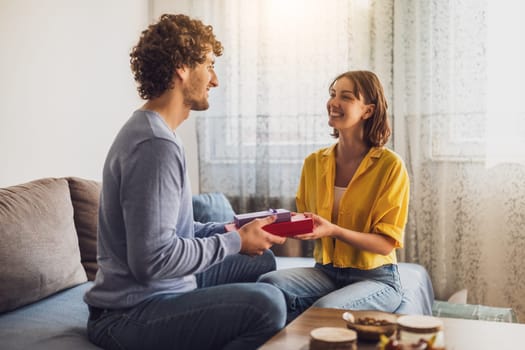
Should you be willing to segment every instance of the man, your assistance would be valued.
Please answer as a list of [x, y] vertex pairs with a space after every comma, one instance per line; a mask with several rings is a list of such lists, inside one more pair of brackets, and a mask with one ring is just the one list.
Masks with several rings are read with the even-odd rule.
[[174, 131], [189, 115], [190, 110], [204, 110], [208, 108], [208, 90], [219, 85], [214, 69], [214, 57], [222, 55], [222, 46], [213, 33], [212, 27], [183, 15], [162, 15], [160, 20], [143, 31], [138, 43], [131, 52], [131, 65], [140, 96], [147, 101], [123, 126], [109, 150], [104, 167], [99, 216], [98, 257], [99, 269], [93, 286], [84, 297], [90, 309], [87, 334], [93, 343], [107, 349], [255, 349], [285, 325], [286, 307], [282, 293], [272, 285], [240, 282], [254, 282], [261, 274], [275, 269], [275, 259], [268, 249], [271, 245], [284, 243], [284, 239], [267, 233], [261, 227], [274, 221], [273, 217], [256, 220], [233, 232], [225, 232], [224, 224], [213, 223], [203, 224], [193, 221], [192, 198], [182, 143]]

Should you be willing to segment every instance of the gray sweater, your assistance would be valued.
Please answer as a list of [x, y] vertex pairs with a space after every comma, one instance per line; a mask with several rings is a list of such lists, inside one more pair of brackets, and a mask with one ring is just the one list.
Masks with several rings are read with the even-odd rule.
[[94, 285], [84, 296], [85, 303], [102, 308], [124, 308], [132, 306], [151, 296], [166, 293], [181, 293], [197, 288], [194, 275], [223, 260], [226, 256], [238, 253], [241, 245], [239, 233], [235, 232], [224, 233], [224, 224], [214, 223], [203, 224], [193, 221], [192, 194], [186, 167], [184, 150], [180, 140], [157, 113], [138, 109], [121, 129], [110, 149], [104, 165], [99, 214], [98, 245], [98, 270]]

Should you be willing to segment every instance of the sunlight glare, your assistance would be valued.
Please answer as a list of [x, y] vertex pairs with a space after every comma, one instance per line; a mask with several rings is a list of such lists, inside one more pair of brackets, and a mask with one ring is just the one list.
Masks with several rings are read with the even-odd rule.
[[489, 1], [488, 16], [488, 110], [487, 137], [487, 166], [492, 166], [498, 163], [511, 162], [517, 162], [525, 164], [525, 107], [523, 98], [525, 78], [525, 46], [521, 37], [525, 30], [525, 22], [522, 18], [525, 8], [525, 2], [513, 0], [502, 0], [500, 1]]

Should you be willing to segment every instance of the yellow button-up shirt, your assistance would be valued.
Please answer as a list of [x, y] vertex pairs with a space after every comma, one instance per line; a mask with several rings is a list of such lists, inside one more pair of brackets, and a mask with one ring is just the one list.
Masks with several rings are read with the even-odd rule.
[[[396, 247], [402, 247], [405, 226], [407, 221], [409, 197], [409, 178], [403, 161], [395, 152], [383, 147], [372, 147], [362, 161], [346, 189], [339, 203], [339, 211], [336, 224], [344, 228], [365, 233], [386, 235], [396, 240]], [[334, 196], [335, 166], [335, 145], [321, 149], [309, 155], [304, 162], [299, 186], [296, 197], [297, 212], [313, 212], [330, 221], [331, 221]], [[333, 263], [334, 267], [350, 267], [362, 269], [372, 269], [386, 264], [397, 263], [395, 249], [386, 256], [362, 250], [344, 242], [330, 237], [325, 237], [315, 242], [314, 255], [316, 262], [323, 264]]]

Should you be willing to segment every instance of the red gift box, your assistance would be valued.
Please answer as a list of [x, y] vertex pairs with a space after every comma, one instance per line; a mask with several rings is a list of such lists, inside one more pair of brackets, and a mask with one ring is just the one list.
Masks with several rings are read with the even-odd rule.
[[270, 224], [263, 227], [262, 228], [266, 231], [275, 235], [282, 236], [293, 236], [301, 234], [310, 233], [313, 231], [313, 221], [310, 217], [306, 217], [302, 214], [296, 214], [291, 217], [291, 221], [275, 223]]
[[[266, 231], [275, 235], [288, 237], [306, 233], [309, 233], [313, 231], [313, 219], [306, 217], [302, 214], [293, 214], [290, 221], [274, 223], [261, 227]], [[238, 229], [234, 223], [226, 225], [227, 231], [233, 231]]]

